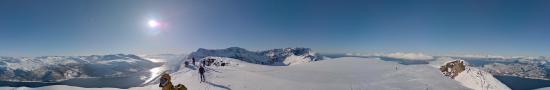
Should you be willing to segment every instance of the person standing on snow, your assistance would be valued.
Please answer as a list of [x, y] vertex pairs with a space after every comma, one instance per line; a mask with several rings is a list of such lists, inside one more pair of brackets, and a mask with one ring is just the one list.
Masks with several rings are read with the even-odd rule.
[[205, 67], [206, 65], [206, 60], [202, 60], [202, 66]]
[[196, 58], [192, 57], [192, 63], [195, 67], [196, 66], [195, 63], [195, 59]]
[[206, 82], [204, 74], [205, 72], [205, 68], [203, 66], [199, 66], [199, 71], [198, 69], [201, 81], [202, 82]]
[[187, 61], [184, 62], [185, 67], [189, 67], [189, 62]]

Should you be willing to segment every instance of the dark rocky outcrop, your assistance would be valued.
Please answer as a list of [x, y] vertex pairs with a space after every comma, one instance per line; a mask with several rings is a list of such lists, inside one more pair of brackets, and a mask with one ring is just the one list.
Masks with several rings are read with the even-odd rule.
[[466, 64], [465, 66], [464, 61], [460, 60], [457, 60], [449, 62], [444, 65], [440, 67], [440, 71], [446, 76], [453, 78], [453, 79], [460, 73], [466, 69]]

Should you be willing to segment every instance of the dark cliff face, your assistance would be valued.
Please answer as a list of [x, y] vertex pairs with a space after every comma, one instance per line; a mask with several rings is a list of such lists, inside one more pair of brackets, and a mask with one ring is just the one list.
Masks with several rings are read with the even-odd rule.
[[440, 67], [440, 71], [446, 76], [450, 77], [454, 79], [454, 78], [459, 75], [458, 74], [465, 70], [466, 66], [462, 60], [457, 60], [447, 63], [444, 65]]

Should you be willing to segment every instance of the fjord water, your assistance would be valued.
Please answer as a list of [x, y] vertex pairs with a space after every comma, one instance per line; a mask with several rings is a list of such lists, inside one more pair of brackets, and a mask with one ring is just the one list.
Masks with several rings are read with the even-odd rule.
[[512, 76], [493, 76], [503, 83], [509, 87], [514, 90], [530, 90], [539, 88], [550, 87], [550, 80], [546, 80], [534, 79], [524, 78]]
[[0, 81], [0, 86], [19, 87], [39, 87], [53, 85], [65, 85], [81, 87], [90, 88], [99, 88], [103, 87], [118, 88], [125, 89], [133, 87], [142, 86], [142, 84], [147, 79], [142, 79], [145, 78], [153, 78], [151, 77], [147, 77], [151, 74], [147, 72], [141, 72], [143, 73], [138, 73], [130, 75], [123, 77], [118, 77], [98, 78], [76, 78], [63, 81], [59, 82], [18, 82], [4, 81]]

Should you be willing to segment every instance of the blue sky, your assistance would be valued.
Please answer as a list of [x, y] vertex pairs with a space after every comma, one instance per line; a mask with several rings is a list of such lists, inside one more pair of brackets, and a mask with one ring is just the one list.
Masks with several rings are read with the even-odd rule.
[[[263, 50], [273, 48], [296, 47], [308, 47], [322, 53], [339, 53], [354, 52], [363, 53], [386, 52], [421, 52], [434, 55], [451, 54], [480, 54], [546, 56], [550, 55], [550, 1], [543, 0], [414, 0], [395, 1], [391, 0], [169, 0], [165, 1], [159, 0], [50, 0], [46, 1], [26, 0], [1, 0], [0, 5], [0, 56], [33, 56], [56, 55], [78, 55], [124, 53], [175, 53], [190, 52], [200, 48], [224, 48], [237, 46], [253, 50]], [[148, 20], [157, 20], [163, 27], [152, 28], [147, 26]]]

